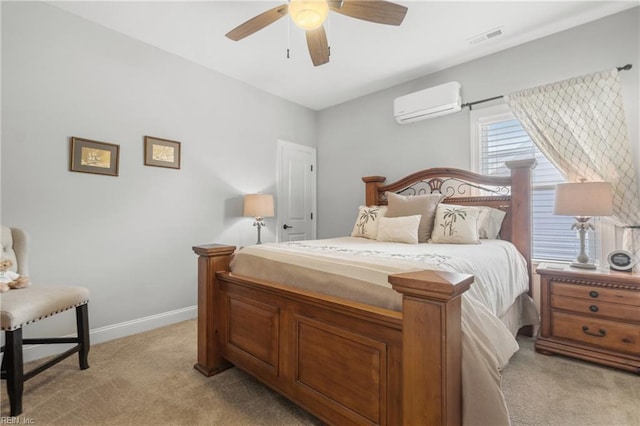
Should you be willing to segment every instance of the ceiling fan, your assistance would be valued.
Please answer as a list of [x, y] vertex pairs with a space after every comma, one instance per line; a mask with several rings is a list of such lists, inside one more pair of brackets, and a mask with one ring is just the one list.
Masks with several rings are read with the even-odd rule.
[[329, 49], [325, 30], [323, 24], [330, 10], [347, 16], [371, 22], [397, 26], [401, 24], [407, 12], [407, 7], [387, 1], [365, 0], [290, 0], [288, 4], [281, 5], [266, 11], [252, 18], [225, 34], [231, 40], [238, 41], [262, 29], [288, 14], [296, 25], [305, 30], [308, 48], [314, 66], [318, 66], [329, 62]]

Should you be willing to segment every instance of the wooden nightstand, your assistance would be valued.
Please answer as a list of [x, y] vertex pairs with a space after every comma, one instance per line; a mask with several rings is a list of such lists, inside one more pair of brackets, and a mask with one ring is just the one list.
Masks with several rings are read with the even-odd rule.
[[556, 353], [631, 371], [640, 374], [640, 275], [606, 270], [583, 270], [567, 266], [550, 264], [542, 264], [536, 269], [541, 279], [541, 321], [540, 334], [535, 345], [536, 351], [548, 355]]

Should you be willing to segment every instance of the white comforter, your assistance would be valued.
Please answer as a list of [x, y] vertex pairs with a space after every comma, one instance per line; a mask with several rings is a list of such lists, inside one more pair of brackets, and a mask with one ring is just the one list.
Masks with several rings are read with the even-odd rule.
[[[389, 274], [425, 269], [445, 270], [473, 274], [475, 279], [471, 289], [463, 294], [462, 302], [463, 364], [462, 369], [463, 391], [463, 423], [467, 425], [506, 425], [510, 423], [507, 408], [500, 387], [500, 371], [519, 347], [510, 331], [499, 319], [528, 287], [528, 275], [525, 260], [510, 242], [498, 240], [482, 240], [480, 245], [383, 243], [362, 238], [344, 237], [321, 240], [293, 242], [244, 247], [239, 253], [243, 255], [258, 256], [294, 265], [349, 277], [387, 287]], [[242, 273], [241, 255], [237, 255], [231, 266], [232, 271]]]

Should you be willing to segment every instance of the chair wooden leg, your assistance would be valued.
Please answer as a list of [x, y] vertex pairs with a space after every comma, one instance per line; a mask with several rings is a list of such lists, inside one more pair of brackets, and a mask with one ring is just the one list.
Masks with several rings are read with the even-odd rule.
[[24, 378], [24, 373], [22, 343], [22, 327], [12, 331], [5, 331], [5, 347], [6, 371], [7, 391], [10, 402], [10, 408], [11, 416], [19, 416], [22, 412], [22, 402]]
[[88, 303], [75, 308], [76, 310], [77, 333], [79, 342], [79, 352], [78, 350], [80, 370], [83, 370], [89, 368], [88, 359], [88, 355], [90, 347], [88, 316]]
[[[5, 377], [6, 372], [7, 368], [6, 366], [7, 362], [7, 357], [3, 355], [2, 360], [0, 367], [0, 373], [3, 380]], [[0, 351], [4, 353], [5, 352], [5, 348], [3, 345]]]

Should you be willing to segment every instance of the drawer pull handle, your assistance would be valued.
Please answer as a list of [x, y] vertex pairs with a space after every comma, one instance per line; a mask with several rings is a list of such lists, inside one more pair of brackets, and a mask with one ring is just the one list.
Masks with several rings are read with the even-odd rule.
[[599, 329], [597, 333], [596, 333], [589, 331], [589, 327], [587, 326], [583, 326], [582, 329], [583, 332], [588, 335], [596, 337], [602, 337], [606, 336], [606, 330], [602, 329]]
[[600, 294], [596, 291], [590, 291], [589, 294], [589, 296], [593, 298], [597, 298], [599, 295]]
[[623, 337], [622, 342], [629, 344], [631, 344], [634, 342], [630, 339], [628, 338], [624, 338]]
[[592, 306], [589, 306], [589, 310], [592, 312], [598, 312], [599, 310], [598, 306], [594, 305], [590, 305]]

